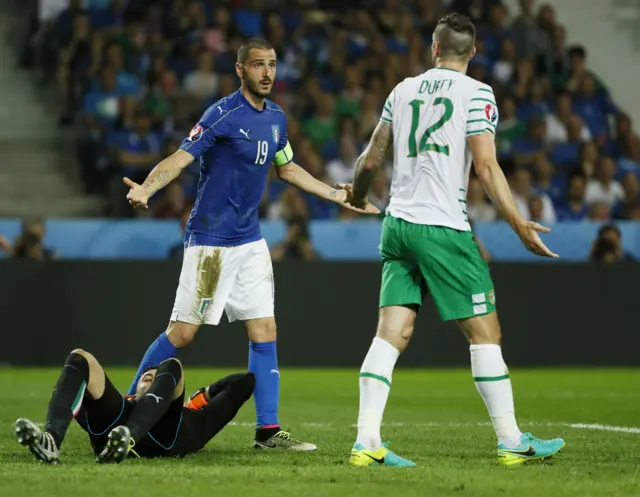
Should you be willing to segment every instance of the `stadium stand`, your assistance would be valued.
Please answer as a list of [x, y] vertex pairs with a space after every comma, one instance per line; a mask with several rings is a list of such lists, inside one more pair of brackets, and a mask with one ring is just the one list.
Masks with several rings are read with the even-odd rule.
[[[629, 117], [617, 107], [601, 77], [589, 70], [587, 50], [580, 45], [566, 46], [566, 31], [556, 18], [553, 5], [521, 0], [519, 12], [510, 12], [500, 0], [398, 0], [347, 2], [303, 0], [236, 0], [217, 2], [196, 0], [42, 0], [34, 7], [20, 59], [22, 66], [34, 67], [56, 84], [61, 108], [60, 126], [75, 126], [80, 132], [76, 148], [86, 191], [105, 195], [108, 216], [123, 217], [138, 215], [125, 203], [121, 174], [141, 180], [158, 160], [175, 149], [207, 105], [237, 89], [234, 65], [237, 50], [245, 37], [262, 36], [274, 43], [278, 56], [278, 78], [273, 97], [288, 113], [290, 139], [299, 163], [327, 182], [350, 180], [353, 163], [376, 124], [385, 98], [398, 81], [429, 69], [431, 34], [439, 16], [452, 9], [469, 15], [478, 26], [477, 53], [470, 66], [469, 75], [493, 85], [501, 114], [496, 145], [520, 210], [530, 219], [552, 224], [557, 220], [640, 220], [638, 177], [640, 169], [640, 142]], [[265, 220], [286, 219], [291, 211], [314, 220], [354, 217], [314, 198], [291, 191], [274, 178], [270, 183], [260, 213]], [[150, 215], [163, 219], [180, 219], [194, 198], [198, 172], [194, 164], [181, 179], [154, 200]], [[499, 221], [499, 217], [472, 177], [468, 213], [474, 222]], [[387, 204], [390, 166], [374, 187], [373, 200], [380, 208]]]

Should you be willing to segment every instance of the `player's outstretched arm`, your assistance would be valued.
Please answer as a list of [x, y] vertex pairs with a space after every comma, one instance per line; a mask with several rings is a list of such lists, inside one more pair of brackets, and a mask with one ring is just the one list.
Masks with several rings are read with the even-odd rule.
[[139, 185], [128, 178], [123, 178], [124, 183], [131, 188], [126, 198], [134, 208], [141, 208], [148, 209], [148, 199], [159, 190], [163, 188], [176, 178], [184, 168], [193, 162], [194, 156], [182, 149], [178, 149], [176, 152], [159, 163], [150, 173], [142, 185]]
[[348, 201], [349, 189], [337, 189], [330, 186], [315, 178], [295, 162], [292, 161], [280, 166], [276, 166], [276, 170], [279, 178], [284, 181], [302, 190], [338, 204], [344, 207], [357, 212], [371, 214], [379, 214], [380, 212], [378, 208], [368, 202], [355, 206]]
[[356, 161], [354, 180], [352, 188], [349, 197], [349, 203], [357, 207], [359, 207], [367, 202], [367, 196], [375, 177], [379, 170], [383, 166], [388, 151], [392, 143], [393, 137], [393, 131], [392, 124], [383, 120], [380, 120], [373, 133], [370, 141], [366, 148]]
[[539, 232], [547, 233], [551, 230], [534, 222], [529, 222], [520, 214], [515, 203], [506, 179], [497, 161], [494, 138], [490, 131], [478, 134], [471, 135], [467, 138], [472, 156], [476, 173], [485, 190], [502, 215], [519, 237], [527, 249], [537, 255], [555, 258], [560, 257], [549, 250], [539, 237]]

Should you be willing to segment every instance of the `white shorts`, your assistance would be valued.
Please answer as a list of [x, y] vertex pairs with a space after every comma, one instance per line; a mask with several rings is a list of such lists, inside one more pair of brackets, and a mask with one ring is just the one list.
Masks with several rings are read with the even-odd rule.
[[185, 249], [182, 268], [171, 320], [195, 324], [218, 325], [224, 310], [230, 322], [237, 320], [247, 320], [274, 316], [274, 289], [273, 270], [267, 242], [264, 239], [235, 247], [190, 246]]

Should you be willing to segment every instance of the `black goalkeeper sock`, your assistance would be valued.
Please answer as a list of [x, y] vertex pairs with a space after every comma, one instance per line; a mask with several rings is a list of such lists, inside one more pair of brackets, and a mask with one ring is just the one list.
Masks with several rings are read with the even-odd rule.
[[280, 431], [281, 431], [281, 427], [279, 425], [275, 427], [264, 428], [260, 427], [256, 428], [255, 435], [255, 440], [259, 442], [264, 442]]
[[173, 399], [175, 389], [182, 377], [182, 370], [179, 362], [173, 358], [162, 362], [158, 368], [155, 378], [152, 383], [142, 397], [137, 400], [135, 407], [127, 423], [132, 438], [137, 442], [151, 430], [167, 411]]
[[71, 353], [68, 357], [63, 368], [62, 372], [54, 389], [48, 409], [45, 430], [52, 435], [59, 449], [66, 434], [70, 422], [80, 409], [89, 378], [89, 364], [85, 357], [76, 353]]

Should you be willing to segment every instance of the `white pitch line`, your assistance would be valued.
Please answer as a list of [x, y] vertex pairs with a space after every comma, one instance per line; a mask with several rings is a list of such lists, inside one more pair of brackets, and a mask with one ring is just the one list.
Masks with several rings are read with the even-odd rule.
[[627, 433], [640, 434], [640, 428], [634, 427], [627, 427], [606, 425], [598, 424], [593, 424], [575, 423], [568, 426], [575, 429], [587, 429], [600, 431], [619, 432]]

